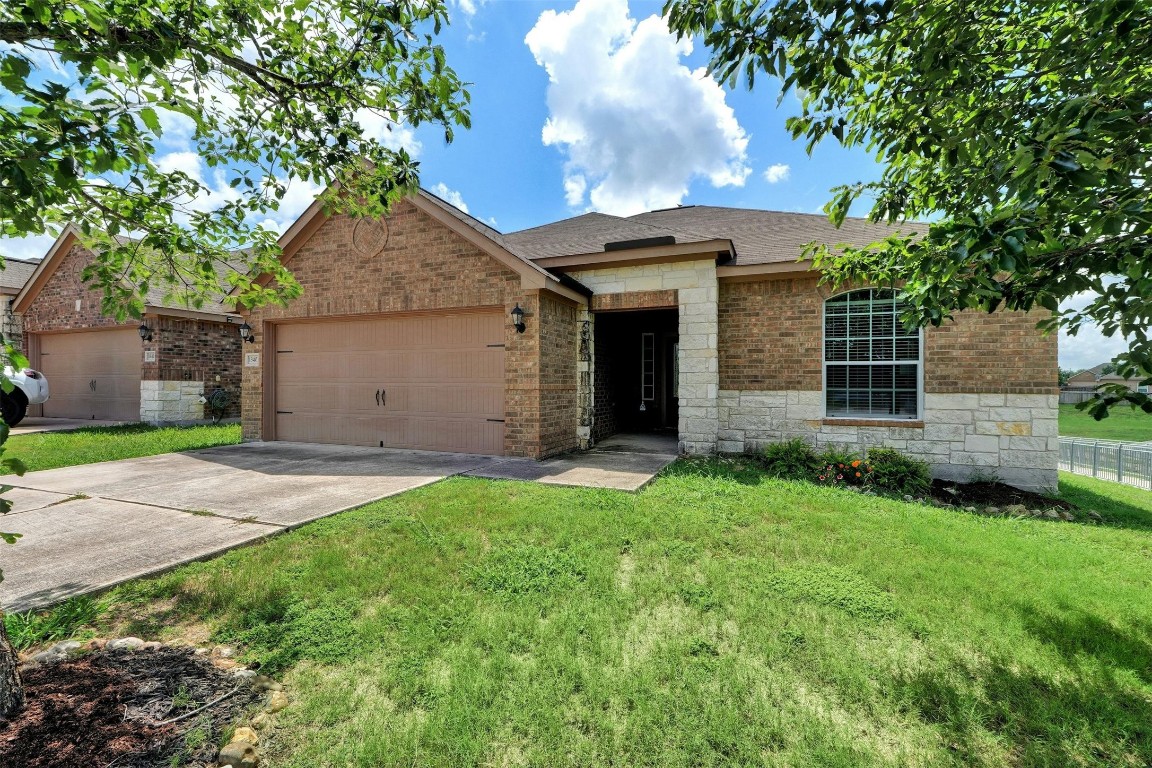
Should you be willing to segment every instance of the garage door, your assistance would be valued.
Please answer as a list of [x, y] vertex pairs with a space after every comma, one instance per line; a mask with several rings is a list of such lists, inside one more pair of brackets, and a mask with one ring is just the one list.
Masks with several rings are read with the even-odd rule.
[[498, 455], [503, 452], [504, 420], [504, 326], [502, 309], [494, 312], [441, 314], [277, 325], [275, 333], [275, 435], [278, 440], [466, 452]]
[[50, 399], [42, 406], [45, 417], [138, 421], [140, 417], [141, 344], [136, 328], [40, 335], [40, 366], [49, 383]]

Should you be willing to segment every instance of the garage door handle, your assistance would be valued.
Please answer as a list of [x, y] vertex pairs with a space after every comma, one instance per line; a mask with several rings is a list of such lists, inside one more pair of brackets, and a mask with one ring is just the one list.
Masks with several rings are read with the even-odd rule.
[[381, 391], [382, 395], [382, 405], [386, 407], [386, 389], [382, 389]]
[[378, 407], [381, 405], [381, 392], [379, 388], [376, 392], [376, 400]]

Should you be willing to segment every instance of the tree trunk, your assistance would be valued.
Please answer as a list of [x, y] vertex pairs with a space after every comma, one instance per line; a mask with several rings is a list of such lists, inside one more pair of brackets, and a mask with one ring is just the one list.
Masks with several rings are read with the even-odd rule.
[[0, 609], [0, 720], [13, 720], [23, 710], [25, 702], [24, 691], [18, 668], [19, 660], [16, 652], [9, 640], [4, 623], [4, 613]]

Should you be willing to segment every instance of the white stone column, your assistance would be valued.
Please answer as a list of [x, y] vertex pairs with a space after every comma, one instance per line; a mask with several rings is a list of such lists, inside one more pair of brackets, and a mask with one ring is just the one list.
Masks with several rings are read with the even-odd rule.
[[688, 454], [709, 454], [717, 450], [719, 377], [718, 372], [718, 284], [714, 262], [694, 262], [691, 266], [695, 276], [691, 286], [677, 287], [679, 306], [679, 394], [679, 412], [678, 427], [680, 452]]

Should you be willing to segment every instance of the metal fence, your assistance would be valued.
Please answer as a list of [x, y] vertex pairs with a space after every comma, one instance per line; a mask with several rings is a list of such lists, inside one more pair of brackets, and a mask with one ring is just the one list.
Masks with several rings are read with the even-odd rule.
[[1152, 490], [1152, 443], [1129, 443], [1114, 441], [1060, 437], [1059, 442], [1060, 448], [1059, 469], [1121, 483], [1145, 489]]

